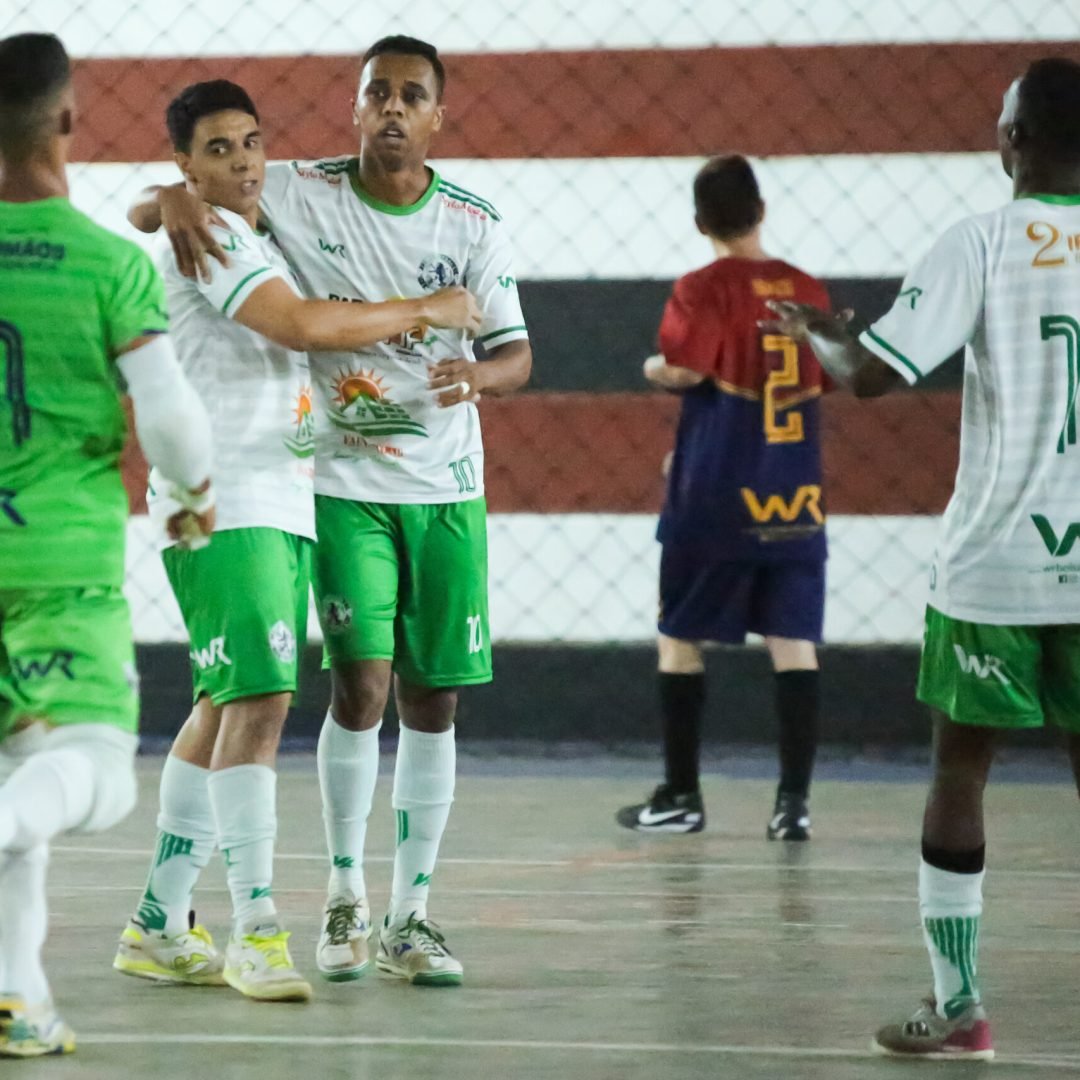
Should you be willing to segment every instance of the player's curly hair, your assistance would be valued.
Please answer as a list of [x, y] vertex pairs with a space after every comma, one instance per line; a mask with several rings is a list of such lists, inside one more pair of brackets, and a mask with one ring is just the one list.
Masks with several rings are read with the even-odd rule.
[[743, 155], [729, 154], [713, 157], [700, 169], [695, 178], [693, 190], [696, 217], [701, 227], [710, 235], [722, 241], [733, 239], [750, 231], [761, 221], [764, 209], [756, 177], [750, 164]]
[[1020, 82], [1017, 121], [1024, 135], [1042, 156], [1050, 160], [1080, 161], [1080, 64], [1064, 57], [1047, 57], [1032, 62]]
[[7, 37], [0, 42], [0, 150], [12, 161], [24, 158], [39, 141], [54, 119], [57, 95], [69, 85], [71, 78], [70, 62], [62, 42], [53, 34], [25, 33]]
[[442, 99], [446, 82], [445, 68], [435, 46], [420, 39], [405, 35], [391, 35], [379, 39], [364, 53], [361, 63], [361, 69], [374, 57], [387, 54], [417, 56], [424, 58], [431, 64], [435, 75], [438, 101]]
[[183, 153], [190, 153], [196, 123], [203, 117], [227, 110], [235, 110], [249, 114], [259, 123], [259, 116], [253, 101], [242, 87], [227, 80], [219, 79], [192, 84], [180, 92], [168, 105], [165, 114], [166, 124], [174, 149]]

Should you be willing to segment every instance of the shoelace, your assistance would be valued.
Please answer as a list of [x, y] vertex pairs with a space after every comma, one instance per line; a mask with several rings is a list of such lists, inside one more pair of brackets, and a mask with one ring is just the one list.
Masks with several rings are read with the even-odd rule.
[[331, 944], [336, 945], [347, 944], [350, 930], [361, 928], [360, 910], [360, 900], [351, 904], [347, 903], [338, 904], [327, 909], [327, 933]]
[[439, 930], [436, 925], [426, 920], [417, 920], [414, 915], [410, 915], [408, 921], [398, 932], [398, 936], [404, 937], [415, 934], [419, 951], [431, 955], [441, 956], [450, 954], [445, 945], [445, 938]]

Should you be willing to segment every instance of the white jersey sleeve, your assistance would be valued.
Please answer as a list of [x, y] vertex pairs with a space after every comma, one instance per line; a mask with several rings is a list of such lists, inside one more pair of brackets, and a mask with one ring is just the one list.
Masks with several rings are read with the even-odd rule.
[[[285, 280], [295, 292], [295, 287], [283, 270], [271, 263], [262, 249], [252, 241], [250, 231], [234, 226], [227, 229], [214, 225], [211, 231], [228, 256], [230, 266], [224, 267], [215, 262], [211, 267], [212, 278], [208, 283], [197, 278], [193, 282], [198, 290], [215, 309], [232, 319], [248, 297], [263, 284], [275, 278]], [[218, 212], [227, 219], [232, 216]]]
[[521, 306], [517, 283], [513, 269], [513, 251], [504, 227], [496, 221], [478, 246], [469, 260], [467, 278], [464, 283], [474, 294], [483, 313], [483, 322], [477, 339], [489, 350], [516, 340], [529, 338]]
[[892, 309], [860, 335], [859, 340], [866, 348], [892, 367], [910, 384], [927, 375], [973, 339], [982, 316], [985, 293], [986, 261], [986, 239], [976, 219], [969, 218], [950, 228], [906, 276]]

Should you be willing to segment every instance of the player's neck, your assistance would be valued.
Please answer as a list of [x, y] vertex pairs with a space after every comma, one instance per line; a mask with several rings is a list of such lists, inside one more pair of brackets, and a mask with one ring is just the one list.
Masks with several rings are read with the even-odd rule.
[[362, 151], [360, 156], [359, 179], [365, 191], [375, 200], [394, 206], [406, 207], [417, 203], [427, 191], [431, 183], [431, 174], [424, 161], [407, 165], [399, 169], [389, 169], [370, 152], [366, 154]]
[[715, 237], [709, 237], [717, 259], [736, 258], [754, 261], [767, 261], [770, 257], [761, 246], [759, 234], [756, 229], [753, 233], [727, 240], [721, 240]]
[[30, 202], [55, 197], [68, 197], [69, 192], [66, 174], [62, 159], [57, 161], [51, 154], [43, 154], [0, 170], [0, 201], [11, 202]]
[[1061, 166], [1031, 162], [1015, 169], [1014, 176], [1014, 197], [1019, 198], [1029, 195], [1039, 194], [1065, 196], [1080, 196], [1080, 169], [1070, 166]]

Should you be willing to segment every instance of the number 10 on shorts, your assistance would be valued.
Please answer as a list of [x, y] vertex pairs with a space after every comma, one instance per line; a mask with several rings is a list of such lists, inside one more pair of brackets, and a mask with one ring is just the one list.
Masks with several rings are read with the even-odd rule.
[[467, 619], [469, 642], [468, 654], [476, 654], [481, 652], [483, 648], [483, 633], [481, 620], [481, 616], [479, 615], [468, 616]]

